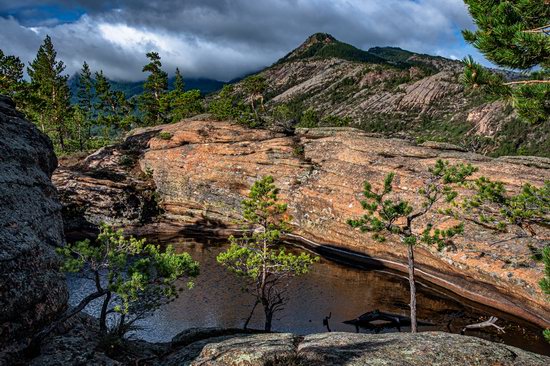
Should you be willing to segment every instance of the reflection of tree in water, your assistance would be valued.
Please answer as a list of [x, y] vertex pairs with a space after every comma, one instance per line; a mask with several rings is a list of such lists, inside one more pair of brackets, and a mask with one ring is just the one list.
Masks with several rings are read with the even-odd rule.
[[[329, 325], [332, 331], [356, 332], [355, 326], [342, 323], [374, 310], [407, 316], [409, 312], [408, 305], [408, 284], [405, 276], [386, 271], [369, 271], [344, 266], [322, 259], [313, 269], [310, 275], [295, 280], [290, 287], [291, 298], [285, 311], [279, 315], [274, 330], [302, 334], [326, 332], [327, 328], [322, 320], [330, 314]], [[215, 256], [223, 250], [224, 240], [187, 240], [179, 238], [168, 238], [168, 243], [173, 243], [177, 251], [186, 251], [196, 260], [200, 262], [201, 273], [195, 280], [195, 287], [170, 304], [162, 308], [149, 319], [141, 324], [143, 329], [135, 335], [151, 341], [166, 341], [184, 329], [192, 327], [241, 327], [250, 310], [253, 299], [240, 292], [240, 283], [215, 262]], [[475, 304], [471, 304], [437, 287], [420, 283], [418, 287], [418, 318], [434, 324], [434, 326], [420, 326], [421, 331], [432, 330], [451, 331], [458, 334], [465, 325], [487, 320], [491, 314], [499, 318], [498, 324], [505, 327], [506, 334], [497, 334], [496, 330], [488, 329], [467, 331], [467, 335], [475, 336], [505, 343], [541, 353], [547, 352], [547, 346], [540, 336], [540, 329], [530, 327], [502, 313]], [[359, 332], [394, 332], [398, 329], [382, 324], [374, 329], [360, 328]], [[252, 319], [251, 327], [262, 328], [262, 318]], [[408, 326], [403, 326], [401, 330], [406, 333]]]

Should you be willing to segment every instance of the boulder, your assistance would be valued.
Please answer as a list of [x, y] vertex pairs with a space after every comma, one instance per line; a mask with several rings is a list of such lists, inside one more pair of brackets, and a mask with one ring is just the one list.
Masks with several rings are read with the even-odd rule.
[[16, 111], [13, 102], [7, 98], [0, 96], [0, 294], [0, 362], [8, 353], [18, 351], [25, 346], [31, 336], [65, 309], [68, 297], [65, 279], [59, 270], [59, 261], [54, 248], [64, 244], [63, 225], [60, 205], [55, 187], [51, 183], [50, 177], [57, 166], [57, 160], [54, 153], [51, 141], [32, 124]]

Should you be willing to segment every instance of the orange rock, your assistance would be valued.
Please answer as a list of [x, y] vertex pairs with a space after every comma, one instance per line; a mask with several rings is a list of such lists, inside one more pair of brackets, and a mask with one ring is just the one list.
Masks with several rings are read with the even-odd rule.
[[[371, 240], [370, 235], [351, 229], [346, 223], [347, 219], [361, 215], [362, 186], [365, 179], [379, 185], [388, 172], [396, 171], [397, 193], [405, 199], [418, 203], [417, 191], [431, 166], [440, 158], [454, 162], [469, 162], [480, 168], [475, 177], [482, 175], [504, 182], [515, 191], [524, 183], [539, 185], [550, 178], [550, 160], [541, 158], [491, 158], [461, 151], [453, 147], [435, 144], [416, 146], [404, 140], [375, 138], [368, 134], [352, 128], [335, 128], [300, 130], [292, 137], [264, 130], [255, 130], [224, 122], [188, 120], [179, 123], [134, 131], [123, 146], [127, 149], [132, 139], [145, 141], [138, 160], [142, 172], [149, 172], [164, 211], [162, 218], [175, 230], [184, 227], [235, 227], [240, 217], [240, 203], [255, 180], [266, 175], [273, 175], [281, 192], [281, 198], [288, 203], [294, 229], [292, 238], [313, 247], [318, 246], [332, 250], [345, 249], [372, 259], [389, 267], [405, 271], [406, 248], [394, 240], [381, 243]], [[505, 241], [495, 244], [495, 233], [467, 224], [465, 236], [455, 240], [456, 250], [439, 251], [434, 247], [418, 247], [417, 254], [418, 274], [422, 279], [442, 286], [467, 298], [513, 314], [543, 326], [550, 326], [550, 308], [538, 285], [542, 272], [542, 265], [533, 261], [525, 240]], [[73, 174], [71, 182], [55, 179], [62, 194], [71, 185], [78, 187], [80, 199], [107, 185], [96, 179], [96, 187], [90, 187], [89, 166], [84, 162], [78, 175]], [[91, 203], [83, 210], [91, 223], [102, 209]], [[110, 162], [115, 154], [124, 154], [123, 147], [118, 147], [103, 157], [106, 169], [113, 169]], [[155, 136], [161, 131], [171, 132], [172, 138], [168, 141]], [[122, 224], [140, 226], [137, 221], [127, 220]], [[136, 181], [135, 174], [129, 174], [125, 182]]]

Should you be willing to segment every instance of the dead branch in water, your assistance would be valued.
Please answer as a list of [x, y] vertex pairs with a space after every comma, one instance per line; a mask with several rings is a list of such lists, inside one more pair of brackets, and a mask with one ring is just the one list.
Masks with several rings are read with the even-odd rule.
[[461, 334], [464, 335], [465, 331], [469, 329], [478, 329], [493, 326], [491, 327], [495, 327], [498, 331], [499, 332], [505, 333], [505, 332], [504, 328], [499, 326], [495, 324], [498, 320], [498, 318], [493, 316], [492, 315], [489, 319], [483, 322], [467, 325], [461, 330]]

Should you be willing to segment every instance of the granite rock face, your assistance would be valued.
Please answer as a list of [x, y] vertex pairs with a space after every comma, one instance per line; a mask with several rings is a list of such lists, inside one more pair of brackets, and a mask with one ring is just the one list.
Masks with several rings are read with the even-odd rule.
[[[424, 366], [428, 365], [449, 366], [484, 366], [488, 365], [511, 366], [540, 366], [549, 364], [550, 357], [527, 352], [517, 348], [472, 337], [439, 332], [409, 333], [365, 334], [339, 332], [314, 334], [303, 336], [287, 333], [239, 333], [235, 330], [211, 329], [194, 329], [183, 332], [183, 336], [176, 336], [171, 343], [153, 344], [141, 341], [130, 341], [118, 351], [106, 352], [98, 342], [98, 337], [85, 318], [75, 319], [67, 332], [51, 337], [43, 347], [43, 353], [28, 364], [35, 366], [52, 365], [76, 366], [83, 365], [203, 366], [318, 366], [328, 365], [341, 366], [385, 365]], [[190, 341], [182, 343], [182, 338]]]
[[16, 112], [14, 104], [7, 98], [0, 96], [0, 293], [0, 361], [4, 352], [15, 351], [25, 346], [29, 336], [48, 323], [58, 314], [65, 309], [68, 295], [64, 277], [59, 271], [59, 262], [54, 248], [64, 244], [63, 225], [60, 205], [55, 188], [49, 179], [58, 164], [50, 140], [33, 125]]
[[[451, 145], [429, 144], [418, 146], [404, 140], [379, 138], [351, 128], [322, 128], [298, 131], [292, 136], [261, 130], [248, 129], [225, 122], [188, 120], [175, 124], [135, 130], [127, 139], [142, 141], [142, 149], [136, 161], [137, 167], [125, 171], [130, 175], [137, 170], [148, 174], [155, 183], [157, 200], [164, 211], [158, 218], [159, 223], [147, 226], [152, 231], [208, 229], [228, 234], [240, 217], [240, 203], [255, 180], [266, 175], [273, 175], [292, 216], [293, 239], [330, 255], [342, 249], [348, 250], [347, 260], [369, 261], [406, 272], [406, 249], [393, 240], [383, 243], [372, 240], [369, 235], [353, 230], [346, 223], [346, 219], [363, 214], [360, 203], [363, 181], [370, 180], [377, 188], [387, 173], [396, 172], [397, 193], [419, 205], [416, 192], [437, 159], [475, 164], [479, 169], [475, 177], [482, 175], [504, 182], [515, 191], [524, 183], [539, 185], [550, 178], [549, 160], [544, 158], [495, 159], [462, 151]], [[537, 283], [542, 276], [542, 265], [532, 260], [526, 240], [503, 240], [512, 237], [514, 233], [505, 234], [495, 243], [495, 233], [474, 225], [467, 225], [465, 235], [459, 238], [447, 250], [439, 251], [434, 247], [419, 247], [416, 254], [418, 275], [422, 280], [440, 285], [465, 297], [516, 315], [544, 327], [550, 325], [550, 309]], [[92, 197], [113, 183], [94, 178], [89, 172], [93, 170], [84, 160], [68, 182], [64, 177], [65, 169], [54, 179], [67, 207], [75, 202], [63, 192], [78, 190], [79, 199], [89, 202], [81, 209], [89, 218], [106, 211]], [[112, 152], [93, 164], [109, 169], [114, 154], [120, 154], [121, 148], [113, 147]], [[147, 230], [136, 218], [126, 224]], [[168, 141], [157, 136], [163, 130], [172, 136]], [[120, 218], [112, 217], [114, 223]]]

